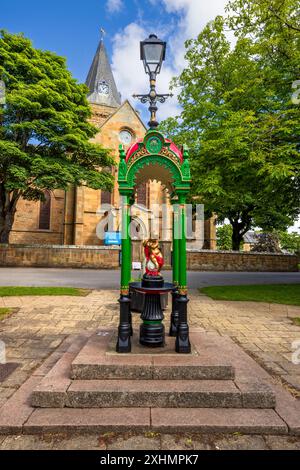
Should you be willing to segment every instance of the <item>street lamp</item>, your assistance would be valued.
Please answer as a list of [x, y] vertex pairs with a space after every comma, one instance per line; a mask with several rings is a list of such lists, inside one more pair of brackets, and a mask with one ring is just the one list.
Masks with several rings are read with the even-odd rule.
[[146, 74], [148, 74], [150, 79], [150, 92], [146, 95], [133, 95], [133, 97], [138, 99], [143, 103], [149, 102], [150, 119], [149, 124], [150, 129], [154, 129], [159, 125], [156, 118], [157, 102], [164, 103], [168, 97], [172, 97], [172, 94], [156, 94], [156, 77], [160, 72], [162, 63], [165, 59], [166, 46], [166, 42], [160, 40], [156, 35], [152, 34], [149, 37], [140, 43], [140, 57], [143, 62]]
[[161, 69], [162, 63], [165, 59], [166, 43], [157, 38], [157, 35], [151, 34], [148, 39], [146, 39], [140, 43], [140, 58], [143, 62], [145, 70], [145, 72], [151, 76], [155, 79], [157, 74], [159, 74]]

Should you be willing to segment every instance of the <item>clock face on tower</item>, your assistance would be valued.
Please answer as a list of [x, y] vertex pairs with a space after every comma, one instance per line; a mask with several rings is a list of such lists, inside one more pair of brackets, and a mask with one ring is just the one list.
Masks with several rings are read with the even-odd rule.
[[119, 138], [122, 143], [126, 145], [128, 145], [130, 144], [132, 140], [132, 136], [130, 132], [127, 130], [122, 130], [119, 134]]
[[99, 81], [97, 85], [97, 90], [99, 94], [108, 95], [109, 93], [109, 85], [104, 81]]

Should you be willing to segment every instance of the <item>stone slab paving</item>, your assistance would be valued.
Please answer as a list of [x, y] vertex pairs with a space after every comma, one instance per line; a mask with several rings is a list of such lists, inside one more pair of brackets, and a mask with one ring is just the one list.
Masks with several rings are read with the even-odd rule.
[[[21, 364], [5, 383], [0, 383], [0, 398], [2, 389], [7, 387], [18, 388], [35, 369], [63, 340], [68, 335], [94, 330], [100, 326], [108, 326], [117, 325], [118, 319], [118, 291], [94, 291], [86, 297], [49, 296], [39, 297], [33, 296], [0, 298], [0, 305], [11, 307], [18, 306], [20, 311], [0, 322], [0, 339], [5, 342], [7, 349], [7, 361], [12, 362], [21, 362]], [[292, 343], [300, 339], [300, 327], [293, 324], [291, 318], [300, 316], [300, 307], [250, 302], [236, 302], [214, 301], [191, 290], [189, 308], [190, 322], [191, 326], [203, 327], [207, 331], [213, 331], [229, 335], [273, 373], [279, 376], [295, 390], [300, 390], [300, 366], [291, 363]], [[139, 325], [139, 314], [134, 314], [134, 324]]]
[[[51, 355], [56, 357], [61, 352], [61, 356], [48, 373], [48, 366], [54, 362], [51, 356], [19, 389], [5, 404], [0, 410], [0, 434], [21, 432], [25, 434], [89, 432], [93, 433], [122, 431], [179, 432], [226, 433], [281, 434], [300, 434], [300, 402], [294, 398], [285, 390], [273, 381], [269, 374], [228, 337], [219, 336], [214, 333], [196, 332], [191, 331], [191, 339], [197, 351], [219, 347], [220, 354], [226, 357], [235, 369], [235, 381], [243, 390], [249, 405], [257, 406], [257, 402], [261, 383], [265, 383], [276, 396], [276, 409], [272, 409], [186, 408], [116, 408], [58, 408], [61, 404], [53, 391], [58, 388], [58, 397], [65, 391], [59, 387], [61, 381], [67, 388], [71, 384], [64, 381], [69, 376], [72, 354], [78, 354], [88, 335], [80, 335], [76, 338], [69, 338]], [[32, 392], [42, 387], [46, 380], [48, 401], [50, 408], [31, 408]], [[99, 350], [103, 341], [103, 335], [99, 335]], [[146, 384], [145, 380], [140, 380], [139, 383]], [[259, 386], [252, 388], [256, 382]], [[215, 382], [222, 384], [223, 380]]]
[[[0, 384], [0, 404], [3, 404], [31, 375], [33, 381], [46, 373], [45, 370], [49, 371], [63, 351], [55, 352], [56, 357], [51, 356], [50, 363], [44, 360], [61, 345], [69, 335], [77, 335], [84, 331], [88, 333], [101, 326], [115, 326], [118, 322], [118, 306], [116, 302], [118, 291], [94, 291], [86, 297], [9, 297], [0, 299], [0, 306], [15, 307], [19, 310], [0, 322], [0, 339], [6, 343], [7, 361], [20, 363], [19, 367]], [[221, 335], [228, 334], [271, 372], [290, 386], [289, 390], [296, 395], [299, 390], [300, 365], [291, 364], [292, 342], [300, 339], [300, 328], [292, 323], [291, 318], [300, 316], [300, 307], [250, 302], [234, 302], [214, 301], [194, 291], [190, 293], [191, 302], [189, 303], [190, 325], [203, 328], [207, 331], [217, 332]], [[299, 420], [295, 419], [294, 410], [286, 407], [278, 398], [279, 391], [277, 395], [278, 409], [287, 419], [294, 420], [294, 430], [299, 429]], [[277, 436], [272, 445], [293, 446], [297, 448], [298, 438]], [[139, 325], [139, 314], [134, 316], [134, 325]], [[20, 417], [16, 416], [15, 432], [18, 433], [18, 421]], [[1, 436], [0, 440], [1, 446], [6, 440]], [[20, 401], [22, 401], [22, 391], [20, 390]], [[168, 321], [168, 311], [165, 319]]]
[[190, 325], [203, 327], [207, 331], [217, 331], [222, 335], [227, 334], [232, 338], [273, 374], [280, 377], [296, 395], [300, 397], [300, 364], [291, 363], [293, 348], [293, 342], [300, 341], [300, 327], [293, 324], [291, 318], [300, 317], [300, 307], [266, 303], [248, 302], [215, 301], [194, 291], [190, 294], [191, 300], [189, 305], [190, 319]]
[[243, 434], [227, 435], [216, 435], [189, 433], [184, 434], [150, 433], [104, 433], [96, 435], [84, 434], [77, 435], [55, 434], [0, 436], [0, 450], [96, 450], [100, 451], [111, 450], [183, 450], [187, 451], [192, 450], [300, 450], [300, 437], [267, 435], [263, 436]]
[[[114, 330], [102, 330], [90, 338], [71, 364], [71, 378], [80, 380], [119, 379], [140, 379], [147, 380], [151, 379], [168, 380], [205, 380], [230, 380], [234, 378], [234, 370], [227, 360], [219, 355], [217, 349], [212, 347], [208, 350], [202, 347], [197, 351], [192, 344], [192, 355], [178, 355], [175, 351], [175, 338], [166, 337], [166, 348], [137, 348], [138, 334], [137, 330], [132, 338], [132, 353], [120, 354], [115, 353], [115, 347], [117, 339]], [[158, 357], [157, 349], [161, 351]], [[199, 332], [205, 331], [197, 328]]]
[[[194, 353], [190, 355], [182, 355], [170, 358], [170, 351], [175, 351], [175, 338], [167, 338], [168, 347], [159, 358], [153, 349], [148, 348], [131, 354], [110, 355], [110, 346], [112, 341], [116, 342], [114, 329], [103, 329], [89, 338], [81, 349], [82, 343], [80, 337], [72, 345], [73, 354], [70, 354], [70, 347], [35, 389], [31, 396], [31, 404], [36, 407], [50, 408], [61, 407], [83, 408], [132, 406], [137, 407], [153, 407], [166, 408], [170, 407], [199, 408], [203, 407], [240, 408], [275, 408], [275, 394], [265, 382], [251, 376], [235, 376], [235, 368], [231, 364], [232, 358], [228, 347], [225, 356], [219, 346], [223, 345], [219, 339], [219, 335], [192, 329], [190, 336]], [[138, 341], [138, 331], [134, 330], [132, 342]], [[201, 373], [196, 378], [194, 372], [197, 365]], [[139, 370], [148, 370], [147, 374], [139, 376]], [[168, 363], [159, 361], [158, 359], [168, 359]], [[80, 375], [74, 374], [74, 364], [77, 371]], [[172, 366], [175, 359], [177, 366]], [[79, 353], [74, 359], [75, 351]], [[217, 376], [212, 376], [213, 371]], [[129, 371], [128, 376], [124, 372]]]

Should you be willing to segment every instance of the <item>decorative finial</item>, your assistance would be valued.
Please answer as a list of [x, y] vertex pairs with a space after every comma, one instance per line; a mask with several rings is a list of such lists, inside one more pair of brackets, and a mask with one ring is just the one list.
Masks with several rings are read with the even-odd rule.
[[106, 36], [106, 30], [105, 32], [104, 28], [101, 27], [100, 31], [101, 35], [101, 41], [103, 41], [105, 34]]

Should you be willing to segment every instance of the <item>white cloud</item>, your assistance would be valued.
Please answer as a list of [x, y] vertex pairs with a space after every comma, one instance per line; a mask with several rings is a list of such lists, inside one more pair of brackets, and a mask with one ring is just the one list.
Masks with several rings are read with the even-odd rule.
[[[227, 0], [212, 0], [208, 2], [204, 0], [148, 0], [159, 13], [159, 19], [155, 26], [153, 21], [149, 24], [137, 19], [115, 35], [113, 42], [112, 66], [118, 87], [124, 99], [128, 98], [137, 107], [143, 110], [143, 115], [148, 117], [147, 110], [145, 114], [146, 105], [138, 105], [138, 102], [131, 98], [132, 93], [148, 93], [148, 84], [139, 54], [139, 42], [147, 37], [152, 32], [156, 33], [168, 42], [167, 59], [157, 79], [157, 93], [168, 93], [172, 77], [179, 75], [185, 65], [184, 56], [185, 52], [184, 43], [186, 39], [196, 37], [208, 21], [212, 20], [216, 15], [223, 14]], [[162, 120], [170, 116], [177, 116], [180, 111], [176, 96], [164, 103], [158, 105], [158, 119]], [[174, 22], [174, 16], [170, 22], [170, 14], [177, 14], [178, 21]], [[165, 24], [157, 23], [162, 20]], [[151, 16], [149, 10], [147, 16]]]
[[215, 16], [223, 14], [225, 6], [228, 2], [228, 0], [212, 0], [209, 2], [206, 0], [162, 0], [168, 13], [181, 12], [183, 14], [180, 26], [186, 35], [186, 38], [195, 37], [205, 25], [208, 21], [212, 20]]
[[141, 40], [143, 40], [146, 34], [142, 27], [135, 23], [131, 23], [121, 32], [116, 34], [113, 41], [113, 45], [112, 66], [117, 85], [122, 94], [123, 98], [129, 98], [134, 93], [139, 93], [144, 91], [145, 85], [145, 78], [143, 66], [140, 60], [139, 44]]
[[[141, 26], [135, 23], [131, 23], [120, 33], [116, 34], [114, 38], [112, 61], [112, 67], [119, 91], [121, 92], [123, 100], [128, 98], [135, 107], [144, 110], [147, 105], [140, 105], [138, 101], [132, 98], [132, 94], [137, 94], [148, 93], [149, 87], [141, 59], [139, 47], [140, 41], [145, 39], [148, 35], [145, 29]], [[174, 70], [168, 66], [164, 66], [160, 74], [157, 79], [158, 93], [168, 93], [170, 81], [174, 75]], [[158, 116], [159, 120], [163, 120], [171, 115], [173, 116], [179, 113], [179, 109], [175, 95], [164, 104], [159, 105]]]
[[288, 228], [288, 231], [289, 233], [296, 232], [300, 234], [300, 219], [299, 217], [297, 221], [295, 221], [294, 225]]
[[106, 5], [107, 10], [111, 13], [119, 12], [122, 9], [123, 5], [122, 0], [107, 0]]
[[225, 7], [229, 0], [213, 0], [209, 1], [205, 0], [151, 0], [152, 3], [162, 1], [166, 9], [166, 13], [176, 13], [180, 15], [180, 19], [176, 29], [169, 39], [169, 46], [174, 58], [174, 64], [175, 68], [179, 73], [183, 68], [185, 63], [184, 58], [185, 53], [184, 42], [188, 39], [197, 37], [200, 32], [206, 24], [218, 15], [223, 15]]

